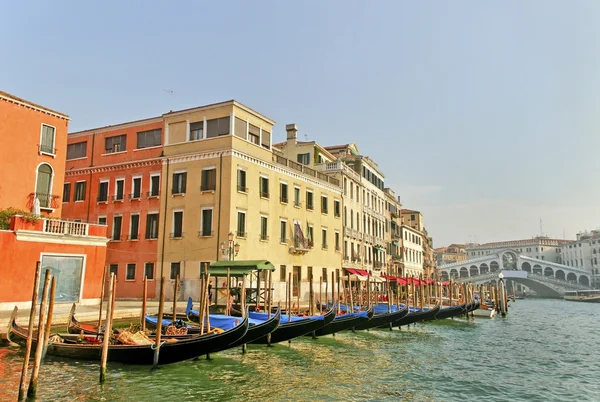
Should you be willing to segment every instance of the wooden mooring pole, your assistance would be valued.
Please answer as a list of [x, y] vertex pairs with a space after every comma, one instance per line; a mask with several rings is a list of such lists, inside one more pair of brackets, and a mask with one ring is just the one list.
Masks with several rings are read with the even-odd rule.
[[146, 331], [146, 319], [145, 319], [147, 308], [147, 277], [145, 274], [143, 281], [143, 298], [142, 303], [141, 322], [141, 327], [142, 331]]
[[104, 268], [102, 279], [101, 293], [99, 309], [98, 323], [97, 328], [96, 339], [98, 339], [99, 335], [100, 335], [102, 322], [103, 303], [105, 294], [106, 282], [106, 278], [108, 270], [108, 266], [107, 264]]
[[162, 323], [164, 310], [165, 288], [165, 277], [161, 277], [160, 292], [159, 306], [157, 326], [156, 331], [156, 335], [154, 348], [153, 367], [157, 368], [159, 360], [159, 356], [161, 343], [162, 329]]
[[29, 360], [30, 356], [32, 341], [36, 307], [38, 294], [38, 284], [40, 277], [40, 263], [39, 260], [36, 264], [36, 269], [34, 277], [32, 299], [29, 321], [28, 328], [28, 337], [27, 337], [25, 353], [19, 389], [18, 400], [23, 400], [26, 395], [26, 389], [25, 385], [27, 376]]
[[176, 275], [173, 292], [173, 321], [176, 321], [177, 317], [177, 303], [178, 295], [179, 279], [179, 275]]
[[51, 280], [49, 301], [47, 319], [43, 341], [44, 341], [43, 347], [42, 358], [44, 358], [47, 351], [48, 341], [51, 329], [53, 315], [54, 305], [54, 301], [56, 289], [56, 277], [53, 276]]
[[38, 329], [38, 335], [34, 362], [30, 381], [27, 393], [27, 397], [30, 398], [35, 397], [37, 390], [37, 383], [39, 374], [39, 370], [44, 347], [45, 326], [46, 324], [45, 319], [51, 275], [51, 270], [47, 269], [45, 273], [44, 285], [43, 290], [39, 314]]
[[108, 301], [106, 315], [106, 321], [102, 348], [100, 370], [100, 384], [104, 383], [106, 379], [106, 369], [108, 353], [108, 350], [110, 342], [110, 338], [112, 334], [112, 309], [114, 308], [113, 303], [113, 293], [115, 289], [116, 283], [116, 279], [114, 273], [111, 273], [110, 280], [108, 296]]

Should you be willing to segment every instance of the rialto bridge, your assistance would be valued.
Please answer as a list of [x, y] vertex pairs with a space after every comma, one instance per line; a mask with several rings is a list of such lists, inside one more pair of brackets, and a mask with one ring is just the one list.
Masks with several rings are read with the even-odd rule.
[[532, 289], [540, 296], [555, 297], [560, 296], [567, 290], [590, 289], [590, 273], [583, 269], [520, 255], [518, 251], [511, 249], [506, 249], [495, 253], [455, 263], [447, 264], [439, 267], [443, 280], [453, 279], [459, 282], [471, 282], [476, 284], [481, 283], [493, 282], [498, 279], [498, 275], [501, 271], [505, 278], [522, 284]]

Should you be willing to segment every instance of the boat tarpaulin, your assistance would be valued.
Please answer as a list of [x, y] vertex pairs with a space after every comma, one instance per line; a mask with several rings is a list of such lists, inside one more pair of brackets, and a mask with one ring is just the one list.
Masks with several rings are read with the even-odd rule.
[[227, 275], [228, 268], [230, 269], [230, 273], [232, 276], [241, 275], [246, 275], [252, 271], [261, 270], [276, 270], [273, 264], [266, 260], [241, 260], [239, 261], [217, 261], [212, 263], [209, 267], [209, 273], [213, 276], [220, 276]]

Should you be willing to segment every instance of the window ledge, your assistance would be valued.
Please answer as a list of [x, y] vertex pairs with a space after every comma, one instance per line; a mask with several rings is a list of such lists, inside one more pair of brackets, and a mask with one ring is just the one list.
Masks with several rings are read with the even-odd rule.
[[261, 196], [260, 198], [264, 200], [270, 200], [270, 198], [269, 197]]
[[135, 278], [133, 279], [125, 279], [126, 282], [135, 282], [136, 281]]
[[213, 194], [217, 191], [216, 190], [212, 190], [213, 189], [209, 190], [201, 190], [200, 193], [203, 194]]
[[270, 241], [267, 239], [260, 239], [260, 242], [267, 243]]
[[104, 204], [108, 204], [108, 200], [104, 201], [97, 201], [97, 205]]
[[75, 203], [80, 202], [81, 203], [86, 201], [84, 200], [76, 200], [74, 201]]
[[70, 159], [66, 159], [67, 162], [81, 160], [87, 159], [87, 156], [83, 157], [82, 157]]
[[280, 244], [283, 245], [287, 245], [285, 246], [289, 245], [285, 242], [281, 242], [280, 240]]
[[245, 191], [241, 191], [239, 190], [237, 191], [240, 195], [241, 194], [247, 195], [249, 193]]
[[119, 239], [120, 240], [110, 239], [109, 242], [113, 242], [118, 243], [116, 242], [120, 243], [122, 241]]
[[122, 203], [125, 201], [122, 199], [117, 199], [112, 202], [116, 203], [118, 202]]
[[56, 154], [51, 153], [42, 151], [39, 151], [39, 155], [45, 155], [53, 157], [51, 158], [56, 158]]
[[151, 241], [155, 241], [159, 239], [157, 238], [146, 238], [145, 240]]
[[148, 196], [148, 199], [157, 199], [161, 198], [157, 195], [152, 195], [154, 196]]
[[124, 151], [114, 152], [101, 154], [100, 156], [108, 156], [112, 155], [123, 154], [127, 152], [126, 150]]
[[180, 196], [184, 197], [186, 193], [172, 193], [171, 196], [174, 197]]
[[162, 144], [154, 146], [149, 147], [139, 148], [137, 148], [133, 149], [133, 153], [134, 152], [146, 150], [161, 148], [162, 146]]
[[136, 242], [140, 240], [138, 239], [128, 239], [128, 241], [135, 241]]

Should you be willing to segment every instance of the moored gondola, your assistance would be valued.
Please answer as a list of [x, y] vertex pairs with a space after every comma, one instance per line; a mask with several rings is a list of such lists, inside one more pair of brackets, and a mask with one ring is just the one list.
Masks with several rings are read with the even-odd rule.
[[409, 312], [408, 307], [403, 308], [394, 312], [376, 314], [367, 322], [354, 327], [355, 330], [363, 330], [380, 327], [389, 327], [389, 324], [401, 319], [406, 316]]
[[327, 326], [335, 319], [335, 309], [331, 308], [324, 316], [315, 316], [308, 318], [303, 318], [296, 321], [286, 322], [285, 317], [282, 319], [278, 328], [270, 334], [270, 340], [266, 335], [248, 343], [257, 344], [277, 343], [285, 341], [311, 333]]
[[427, 309], [422, 309], [414, 310], [410, 312], [404, 317], [392, 323], [393, 327], [400, 327], [426, 320], [433, 318], [438, 313], [440, 309], [440, 305], [435, 305], [434, 307]]
[[356, 326], [364, 324], [370, 320], [373, 316], [373, 310], [372, 308], [367, 311], [355, 313], [350, 313], [337, 316], [334, 319], [330, 324], [318, 330], [314, 331], [314, 336], [323, 336], [333, 334], [338, 332], [356, 327]]
[[[234, 329], [220, 333], [214, 333], [161, 343], [158, 364], [168, 364], [190, 359], [224, 349], [225, 345], [231, 345], [246, 334], [248, 327], [248, 319], [244, 318]], [[100, 360], [103, 346], [99, 343], [74, 343], [59, 337], [63, 342], [54, 341], [48, 343], [47, 354], [52, 355], [86, 361], [95, 361]], [[128, 345], [117, 344], [108, 346], [108, 361], [136, 365], [152, 365], [156, 345]], [[8, 337], [13, 341], [25, 341], [27, 337], [27, 330], [18, 326], [14, 318], [10, 322]], [[37, 338], [32, 343], [37, 344]]]
[[444, 319], [453, 317], [457, 316], [461, 314], [465, 311], [466, 305], [464, 304], [460, 304], [462, 305], [451, 306], [445, 307], [440, 309], [437, 314], [433, 318], [429, 319], [424, 320], [429, 321], [433, 319]]

